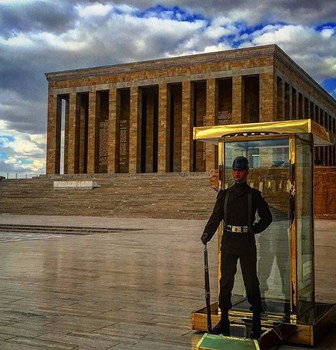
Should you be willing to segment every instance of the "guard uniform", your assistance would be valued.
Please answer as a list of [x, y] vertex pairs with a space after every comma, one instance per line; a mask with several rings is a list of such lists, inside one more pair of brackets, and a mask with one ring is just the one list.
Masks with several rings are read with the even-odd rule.
[[[241, 267], [248, 300], [252, 307], [253, 314], [260, 314], [262, 311], [259, 282], [256, 269], [256, 263], [257, 257], [255, 239], [254, 235], [261, 232], [267, 228], [272, 221], [272, 216], [267, 203], [264, 199], [260, 191], [250, 187], [245, 181], [241, 183], [236, 183], [228, 189], [219, 191], [213, 211], [204, 229], [204, 234], [208, 235], [209, 240], [213, 237], [221, 221], [224, 220], [224, 231], [221, 243], [221, 274], [220, 287], [219, 306], [223, 314], [227, 314], [232, 305], [231, 300], [231, 295], [234, 284], [234, 279], [237, 269], [237, 261], [240, 260]], [[259, 220], [256, 222], [256, 213], [258, 213]]]

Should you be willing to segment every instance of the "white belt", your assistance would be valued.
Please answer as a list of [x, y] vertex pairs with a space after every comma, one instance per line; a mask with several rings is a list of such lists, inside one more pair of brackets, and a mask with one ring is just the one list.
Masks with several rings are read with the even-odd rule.
[[226, 225], [226, 228], [228, 232], [239, 233], [248, 233], [248, 226], [240, 226]]

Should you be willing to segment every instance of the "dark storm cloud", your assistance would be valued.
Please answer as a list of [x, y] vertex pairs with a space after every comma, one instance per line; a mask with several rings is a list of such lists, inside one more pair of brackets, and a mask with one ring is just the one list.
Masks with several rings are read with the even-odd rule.
[[[27, 98], [19, 93], [18, 91], [0, 88], [0, 119], [6, 121], [9, 129], [20, 131], [18, 132], [37, 134], [46, 132], [46, 115], [47, 113], [45, 101], [48, 98], [46, 93], [38, 98]], [[30, 90], [35, 88], [31, 85], [27, 85]]]
[[[9, 172], [7, 173], [13, 172], [17, 172], [18, 168], [18, 166], [14, 164], [8, 164], [3, 161], [0, 158], [0, 167], [1, 171], [0, 176], [5, 176], [6, 174], [4, 173]], [[2, 150], [7, 153], [8, 149]], [[0, 146], [0, 150], [1, 152], [1, 148]]]
[[[0, 128], [3, 134], [12, 136], [29, 147], [40, 149], [40, 144], [33, 138], [29, 140], [22, 138], [23, 133], [38, 136], [46, 134], [48, 87], [44, 73], [138, 61], [196, 53], [267, 44], [276, 43], [315, 78], [320, 81], [326, 78], [335, 76], [335, 26], [331, 26], [330, 32], [321, 33], [331, 22], [335, 23], [335, 0], [316, 1], [284, 0], [280, 1], [246, 0], [225, 1], [221, 0], [165, 1], [160, 3], [148, 0], [124, 1], [55, 0], [45, 1], [39, 0], [13, 1], [0, 3]], [[17, 142], [12, 149], [12, 156], [20, 153]]]
[[20, 59], [13, 61], [7, 60], [0, 57], [0, 74], [1, 78], [0, 87], [7, 90], [14, 90], [27, 99], [34, 99], [38, 98], [46, 87], [45, 85], [41, 83], [41, 78], [40, 74], [37, 74], [38, 71], [34, 65], [26, 59]]
[[10, 3], [0, 4], [0, 30], [2, 34], [8, 36], [14, 33], [33, 31], [50, 31], [56, 33], [60, 33], [72, 27], [75, 21], [73, 3], [65, 1], [59, 1], [47, 2], [45, 1], [29, 2], [23, 3], [19, 6], [15, 6]]
[[[276, 21], [288, 23], [299, 23], [309, 25], [317, 25], [322, 22], [325, 23], [336, 23], [336, 4], [335, 0], [321, 0], [317, 1], [311, 0], [269, 0], [265, 1], [255, 0], [248, 1], [244, 0], [237, 0], [233, 1], [223, 0], [207, 0], [206, 3], [202, 0], [188, 0], [184, 1], [178, 0], [167, 0], [159, 2], [154, 0], [130, 0], [126, 3], [122, 0], [93, 0], [81, 0], [72, 2], [66, 1], [61, 1], [57, 2], [58, 6], [65, 11], [71, 11], [70, 5], [80, 4], [85, 5], [100, 4], [121, 6], [125, 5], [133, 7], [140, 10], [145, 10], [162, 4], [165, 8], [170, 8], [174, 7], [186, 9], [191, 13], [195, 15], [200, 14], [206, 18], [210, 18], [218, 16], [224, 16], [228, 18], [235, 18], [241, 20], [245, 20], [247, 23], [254, 24], [262, 22], [267, 23], [272, 21]], [[61, 18], [63, 13], [59, 11]], [[68, 18], [65, 14], [63, 18]]]
[[261, 22], [266, 23], [270, 21], [277, 21], [289, 23], [298, 23], [310, 25], [315, 25], [324, 22], [336, 22], [336, 5], [335, 0], [322, 0], [318, 1], [310, 0], [288, 0], [254, 1], [238, 0], [232, 1], [208, 0], [205, 7], [203, 1], [188, 1], [188, 7], [197, 11], [213, 16], [220, 14], [223, 15], [239, 17], [241, 13], [241, 19], [245, 19], [247, 23], [256, 23]]
[[[209, 18], [219, 16], [225, 16], [229, 18], [236, 18], [250, 24], [254, 24], [262, 22], [267, 23], [270, 21], [276, 21], [288, 23], [298, 23], [310, 25], [316, 25], [322, 22], [326, 23], [328, 22], [335, 23], [336, 19], [336, 5], [335, 0], [321, 0], [317, 1], [311, 0], [251, 0], [253, 1], [239, 0], [232, 1], [226, 0], [207, 0], [205, 3], [204, 0], [189, 0], [185, 1], [169, 0], [165, 0], [162, 4], [167, 7], [178, 6], [187, 9], [191, 12], [201, 14]], [[158, 1], [138, 0], [130, 1], [126, 4], [142, 9], [146, 9], [157, 5]], [[124, 4], [125, 2], [121, 0], [114, 0], [113, 4]], [[109, 0], [101, 0], [100, 3], [107, 4], [112, 2]], [[91, 3], [94, 1], [83, 0], [82, 3]]]

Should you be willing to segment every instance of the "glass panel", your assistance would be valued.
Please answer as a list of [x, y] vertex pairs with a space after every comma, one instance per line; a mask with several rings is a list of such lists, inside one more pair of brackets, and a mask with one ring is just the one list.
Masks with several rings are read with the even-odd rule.
[[[249, 185], [261, 191], [269, 205], [273, 216], [273, 221], [267, 230], [255, 236], [257, 245], [258, 257], [258, 274], [264, 310], [267, 313], [289, 316], [290, 264], [289, 259], [290, 255], [289, 232], [290, 223], [288, 218], [289, 204], [290, 175], [289, 166], [289, 142], [288, 138], [270, 140], [231, 142], [226, 142], [224, 146], [224, 163], [225, 167], [224, 176], [225, 189], [233, 184], [231, 167], [233, 159], [238, 156], [242, 155], [248, 158], [250, 166], [248, 181]], [[238, 267], [232, 298], [234, 311], [249, 311], [250, 306], [246, 299], [246, 295], [240, 268]]]
[[[312, 195], [313, 188], [312, 185], [312, 152], [310, 143], [300, 138], [296, 138], [296, 200], [297, 206], [296, 210], [297, 226], [297, 277], [298, 299], [298, 319], [303, 321], [302, 315], [306, 313], [304, 319], [308, 322], [310, 322], [309, 318], [313, 317], [314, 293], [314, 279], [313, 248], [313, 218]], [[311, 314], [306, 314], [307, 310], [311, 310]]]

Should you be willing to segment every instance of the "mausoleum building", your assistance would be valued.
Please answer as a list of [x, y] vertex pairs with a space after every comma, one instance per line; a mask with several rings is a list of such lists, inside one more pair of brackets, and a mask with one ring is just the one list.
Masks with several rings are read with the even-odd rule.
[[[64, 170], [64, 174], [200, 172], [209, 171], [217, 167], [216, 146], [193, 141], [192, 128], [196, 126], [209, 126], [223, 124], [252, 123], [310, 118], [324, 127], [330, 132], [336, 133], [336, 100], [327, 92], [285, 53], [276, 45], [264, 46], [115, 65], [47, 73], [48, 93], [47, 174], [57, 174]], [[315, 162], [327, 166], [336, 166], [335, 146], [315, 148]]]

